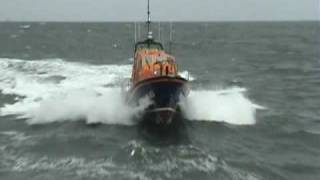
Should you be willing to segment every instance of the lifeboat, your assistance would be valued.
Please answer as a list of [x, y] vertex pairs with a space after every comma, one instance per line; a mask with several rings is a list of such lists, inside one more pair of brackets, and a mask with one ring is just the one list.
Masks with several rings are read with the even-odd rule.
[[175, 121], [175, 117], [180, 117], [181, 113], [179, 105], [181, 98], [185, 97], [189, 94], [188, 80], [179, 75], [175, 57], [167, 53], [161, 43], [155, 41], [152, 37], [152, 33], [150, 30], [150, 13], [148, 10], [148, 35], [146, 40], [135, 43], [133, 67], [130, 81], [130, 85], [127, 96], [127, 100], [130, 105], [138, 105], [140, 100], [146, 97], [150, 99], [151, 103], [145, 110], [140, 118], [142, 122], [160, 125], [170, 125]]
[[180, 76], [178, 73], [177, 65], [174, 57], [165, 52], [161, 43], [156, 42], [151, 38], [144, 41], [136, 43], [135, 47], [134, 60], [131, 79], [130, 82], [130, 86], [127, 99], [130, 105], [138, 105], [141, 98], [150, 98], [151, 102], [150, 106], [145, 110], [142, 117], [143, 121], [152, 121], [149, 123], [163, 124], [167, 125], [172, 123], [173, 119], [177, 113], [181, 113], [180, 111], [179, 102], [182, 97], [186, 97], [188, 94], [188, 80]]

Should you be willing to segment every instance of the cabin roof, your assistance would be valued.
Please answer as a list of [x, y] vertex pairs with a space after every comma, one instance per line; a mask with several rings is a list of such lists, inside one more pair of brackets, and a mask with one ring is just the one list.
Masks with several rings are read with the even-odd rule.
[[146, 40], [138, 42], [135, 45], [135, 53], [138, 49], [145, 48], [149, 48], [161, 50], [164, 50], [163, 45], [161, 43], [157, 42], [152, 39], [146, 39]]

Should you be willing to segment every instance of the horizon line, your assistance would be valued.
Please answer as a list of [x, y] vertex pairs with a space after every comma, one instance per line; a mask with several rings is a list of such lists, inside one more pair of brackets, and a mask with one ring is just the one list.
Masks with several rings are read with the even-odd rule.
[[[63, 20], [65, 21], [57, 20], [49, 20], [45, 21], [35, 20], [0, 20], [1, 23], [5, 22], [20, 23], [68, 23], [136, 23], [134, 22], [140, 23], [144, 23], [147, 21], [133, 20], [128, 20], [124, 21], [124, 20], [113, 21], [93, 20], [83, 20], [85, 21], [77, 20]], [[290, 20], [180, 20], [162, 21], [164, 20], [157, 21], [153, 21], [151, 22], [164, 23], [171, 23], [169, 22], [176, 23], [207, 23], [226, 22], [320, 22], [320, 19], [300, 20], [292, 20], [288, 19]]]

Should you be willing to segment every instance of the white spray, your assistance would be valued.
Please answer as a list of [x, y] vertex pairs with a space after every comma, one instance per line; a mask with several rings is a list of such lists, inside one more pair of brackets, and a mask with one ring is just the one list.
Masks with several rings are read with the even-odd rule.
[[[48, 123], [60, 121], [73, 121], [84, 120], [89, 123], [123, 124], [128, 125], [133, 124], [131, 117], [136, 115], [149, 105], [150, 101], [147, 99], [141, 102], [139, 107], [131, 108], [126, 105], [123, 94], [120, 89], [120, 85], [123, 80], [130, 77], [131, 65], [93, 65], [67, 62], [60, 59], [51, 60], [31, 61], [8, 59], [0, 59], [0, 90], [2, 94], [13, 94], [22, 97], [17, 97], [15, 103], [6, 105], [0, 109], [1, 115], [7, 115], [16, 114], [23, 118], [28, 118], [27, 123], [34, 124]], [[245, 89], [237, 88], [231, 88], [224, 90], [213, 90], [191, 91], [190, 96], [181, 103], [183, 110], [190, 120], [213, 121], [218, 121], [236, 124], [255, 124], [255, 110], [262, 108], [249, 100], [244, 94]], [[196, 78], [190, 77], [191, 81]], [[182, 75], [186, 75], [185, 71]]]
[[203, 121], [211, 121], [226, 122], [232, 124], [242, 125], [255, 124], [255, 114], [257, 109], [262, 109], [264, 108], [253, 103], [248, 99], [244, 95], [245, 89], [241, 88], [234, 87], [234, 88], [223, 90], [205, 90], [191, 91], [190, 96], [182, 101], [181, 105], [183, 111], [188, 119], [192, 120]]

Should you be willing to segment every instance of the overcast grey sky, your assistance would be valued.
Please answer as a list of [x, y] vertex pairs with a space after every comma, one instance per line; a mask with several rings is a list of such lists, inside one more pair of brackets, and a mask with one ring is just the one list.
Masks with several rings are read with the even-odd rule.
[[[155, 21], [159, 20], [164, 21], [222, 21], [271, 20], [320, 20], [320, 11], [319, 13], [320, 0], [151, 0], [152, 19]], [[6, 20], [15, 21], [134, 21], [138, 20], [145, 21], [145, 17], [147, 0], [0, 0], [0, 21]]]

